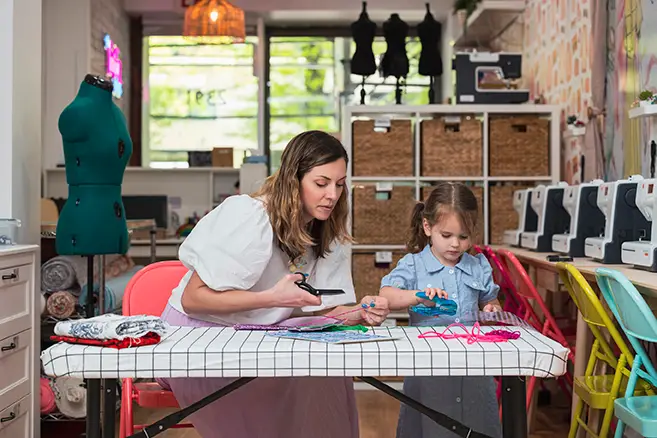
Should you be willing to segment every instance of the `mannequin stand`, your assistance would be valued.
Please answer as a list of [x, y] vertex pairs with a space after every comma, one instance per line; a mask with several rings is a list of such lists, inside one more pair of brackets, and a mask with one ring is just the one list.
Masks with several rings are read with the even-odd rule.
[[429, 100], [429, 104], [435, 104], [435, 92], [434, 88], [435, 84], [433, 76], [430, 76], [429, 90], [428, 93]]
[[396, 104], [401, 105], [402, 103], [402, 97], [401, 78], [397, 78], [395, 93], [395, 98]]

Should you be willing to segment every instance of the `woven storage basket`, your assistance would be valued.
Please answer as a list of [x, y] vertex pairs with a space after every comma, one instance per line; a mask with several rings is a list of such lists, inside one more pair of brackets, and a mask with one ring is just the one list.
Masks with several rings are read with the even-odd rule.
[[389, 195], [389, 199], [378, 199], [375, 185], [358, 185], [353, 188], [353, 236], [357, 244], [379, 244], [384, 245], [405, 244], [413, 208], [415, 204], [415, 187], [409, 186], [394, 186], [391, 192], [381, 192], [377, 194], [383, 197]]
[[[478, 203], [478, 213], [479, 213], [477, 221], [477, 235], [475, 238], [474, 243], [479, 244], [483, 243], [484, 235], [484, 223], [483, 200], [483, 187], [479, 186], [470, 186], [470, 188], [477, 199]], [[426, 186], [422, 188], [422, 199], [423, 201], [427, 199], [434, 188], [433, 186]]]
[[483, 152], [482, 135], [482, 122], [473, 115], [464, 115], [459, 117], [443, 117], [431, 120], [425, 120], [420, 123], [421, 137], [421, 176], [483, 176], [482, 156]]
[[381, 279], [393, 270], [400, 258], [405, 254], [401, 251], [392, 253], [392, 263], [376, 263], [376, 252], [368, 252], [354, 251], [352, 254], [352, 273], [356, 295], [357, 303], [365, 296], [370, 295], [378, 295], [379, 293]]
[[504, 231], [518, 228], [518, 215], [513, 206], [513, 195], [515, 191], [535, 186], [530, 183], [517, 183], [519, 184], [495, 185], [490, 187], [489, 192], [489, 199], [490, 223], [491, 227], [490, 234], [490, 240], [491, 244], [503, 244], [503, 239]]
[[354, 176], [414, 176], [414, 171], [414, 146], [412, 126], [410, 120], [391, 120], [389, 129], [385, 132], [378, 132], [374, 130], [375, 120], [365, 120], [363, 121], [354, 121], [352, 126], [353, 130], [352, 149], [353, 158], [352, 171]]
[[549, 146], [550, 140], [549, 131], [550, 121], [535, 115], [492, 115], [489, 120], [490, 168], [490, 176], [542, 176], [549, 175]]

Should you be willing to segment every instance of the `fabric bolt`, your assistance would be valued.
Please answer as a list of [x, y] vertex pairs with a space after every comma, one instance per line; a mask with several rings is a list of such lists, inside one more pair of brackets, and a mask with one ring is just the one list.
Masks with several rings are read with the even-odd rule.
[[50, 295], [46, 302], [47, 312], [54, 317], [61, 319], [67, 318], [71, 316], [75, 313], [77, 300], [72, 294], [67, 291], [59, 291]]
[[104, 340], [120, 340], [128, 338], [140, 338], [152, 332], [161, 336], [165, 334], [170, 327], [158, 317], [146, 315], [124, 316], [112, 314], [105, 314], [96, 317], [58, 322], [54, 328], [54, 335], [85, 339]]
[[76, 284], [77, 280], [74, 266], [70, 259], [64, 256], [57, 256], [44, 263], [41, 269], [41, 289], [46, 292], [56, 292], [71, 289]]
[[49, 414], [57, 410], [55, 394], [51, 386], [50, 379], [41, 376], [40, 381], [40, 414]]
[[[278, 378], [258, 378], [188, 417], [202, 438], [320, 438], [359, 438], [358, 417], [352, 378], [283, 377]], [[235, 380], [226, 378], [176, 378], [172, 379], [157, 379], [159, 384], [172, 391], [181, 407], [185, 407], [217, 391]], [[191, 318], [168, 305], [161, 318], [173, 326], [212, 327], [218, 324]]]
[[72, 344], [76, 344], [112, 348], [117, 349], [132, 348], [140, 346], [153, 345], [159, 343], [161, 339], [160, 335], [156, 333], [150, 332], [142, 336], [137, 338], [111, 339], [102, 340], [96, 339], [85, 339], [73, 337], [52, 335], [50, 339], [56, 342], [63, 342]]
[[[410, 325], [421, 326], [447, 326], [453, 323], [471, 325], [477, 321], [480, 305], [491, 301], [497, 298], [499, 288], [493, 280], [491, 267], [483, 254], [472, 255], [465, 253], [454, 267], [444, 266], [432, 253], [429, 244], [419, 254], [408, 254], [401, 259], [393, 270], [381, 280], [381, 287], [390, 286], [406, 290], [423, 290], [427, 288], [439, 288], [447, 291], [449, 299], [458, 303], [455, 315], [428, 316], [410, 312]], [[406, 395], [482, 433], [495, 437], [502, 437], [496, 393], [496, 383], [492, 377], [448, 377], [405, 377], [403, 390]], [[454, 438], [459, 436], [438, 425], [420, 413], [402, 403], [397, 430], [397, 438]]]

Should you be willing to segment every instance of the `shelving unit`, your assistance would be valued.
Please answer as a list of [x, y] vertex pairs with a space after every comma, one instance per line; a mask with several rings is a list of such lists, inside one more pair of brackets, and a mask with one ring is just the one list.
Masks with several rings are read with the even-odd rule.
[[[454, 46], [458, 48], [486, 46], [505, 32], [517, 19], [525, 10], [525, 0], [484, 0], [478, 5], [476, 10], [466, 20], [465, 27], [455, 22], [454, 42]], [[452, 18], [457, 22], [456, 17]]]
[[[483, 214], [482, 244], [496, 243], [491, 237], [491, 223], [496, 211], [504, 211], [504, 215], [514, 215], [511, 196], [517, 185], [531, 186], [558, 182], [560, 178], [560, 156], [561, 150], [560, 107], [549, 105], [443, 105], [399, 106], [356, 106], [344, 107], [342, 141], [350, 158], [347, 173], [351, 210], [350, 227], [356, 242], [351, 248], [352, 262], [356, 253], [375, 252], [380, 269], [377, 274], [390, 272], [398, 257], [406, 251], [398, 232], [407, 228], [406, 217], [410, 218], [412, 203], [422, 199], [423, 188], [440, 181], [459, 181], [476, 184]], [[421, 122], [432, 120], [459, 120], [467, 115], [481, 122], [481, 152], [474, 150], [470, 140], [468, 151], [481, 155], [481, 163], [474, 162], [481, 170], [479, 174], [459, 175], [439, 175], [426, 176], [422, 174], [422, 141]], [[362, 120], [371, 121], [383, 131], [395, 120], [410, 121], [412, 132], [412, 175], [372, 175], [354, 174], [354, 161], [362, 160], [362, 152], [359, 159], [358, 144], [354, 144], [353, 122]], [[387, 192], [391, 187], [413, 187], [414, 199], [407, 199], [401, 208], [409, 210], [401, 213], [392, 211], [380, 215], [380, 225], [383, 229], [390, 220], [390, 216], [398, 213], [404, 222], [401, 226], [393, 226], [394, 230], [386, 231], [391, 240], [387, 242], [362, 242], [354, 231], [355, 208], [354, 193], [363, 188], [377, 185]], [[491, 146], [491, 119], [499, 131], [500, 116], [512, 116], [524, 121], [532, 116], [542, 124], [547, 157], [538, 166], [535, 160], [514, 156], [508, 157], [513, 166], [519, 167], [522, 171], [515, 175], [500, 171], [500, 160], [504, 166], [505, 157], [499, 158], [499, 142], [494, 138]], [[408, 169], [408, 157], [399, 152], [394, 160]], [[358, 276], [366, 269], [353, 265], [353, 273], [357, 289], [359, 285]], [[508, 196], [508, 201], [501, 205], [491, 200], [491, 188], [496, 194], [495, 199]], [[521, 135], [534, 136], [532, 126], [518, 129]], [[383, 151], [377, 160], [387, 160], [391, 153]], [[546, 170], [538, 174], [531, 174], [537, 167]], [[450, 166], [440, 162], [440, 167], [448, 172]], [[399, 144], [400, 151], [411, 149], [405, 145]], [[518, 150], [523, 145], [514, 145], [511, 150]], [[443, 142], [448, 147], [453, 149], [455, 145]], [[454, 156], [446, 156], [445, 160], [454, 160]], [[356, 167], [369, 167], [357, 162]], [[491, 165], [491, 157], [497, 157], [492, 161], [497, 164]], [[365, 290], [366, 295], [375, 291]], [[499, 219], [495, 224], [499, 230]]]

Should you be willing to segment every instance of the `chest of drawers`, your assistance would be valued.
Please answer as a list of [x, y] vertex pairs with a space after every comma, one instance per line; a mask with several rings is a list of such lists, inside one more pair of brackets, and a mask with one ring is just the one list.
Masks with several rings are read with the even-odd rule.
[[40, 288], [36, 286], [37, 276], [37, 266], [38, 245], [17, 245], [4, 247], [0, 245], [0, 438], [39, 438], [39, 417], [40, 396], [39, 385], [40, 365], [39, 361], [40, 345], [40, 309], [37, 294]]

